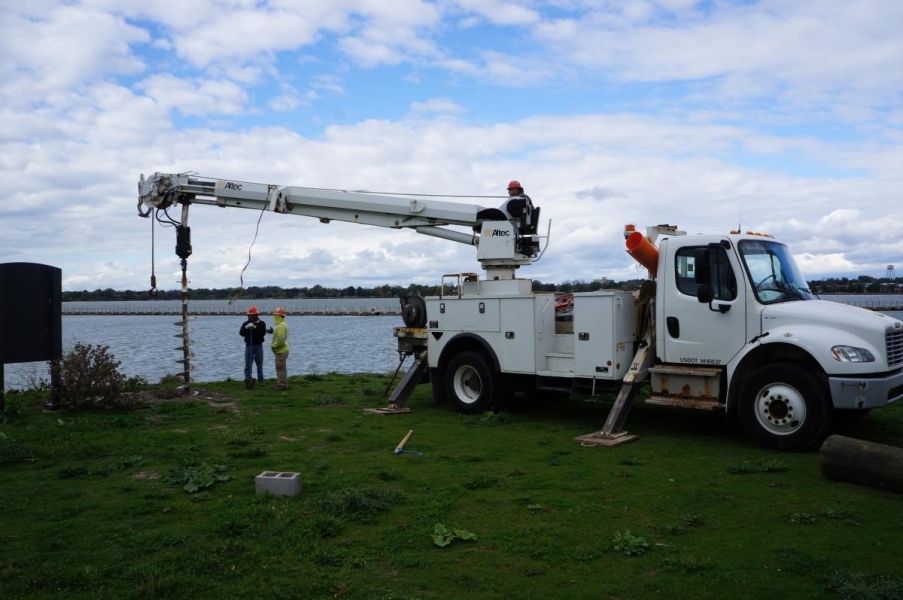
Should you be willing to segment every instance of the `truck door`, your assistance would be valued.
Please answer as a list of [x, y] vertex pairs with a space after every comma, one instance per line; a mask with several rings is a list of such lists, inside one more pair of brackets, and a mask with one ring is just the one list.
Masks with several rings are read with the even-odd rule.
[[[658, 355], [664, 357], [665, 362], [704, 366], [724, 366], [741, 350], [747, 338], [746, 329], [745, 281], [734, 253], [717, 244], [695, 245], [689, 240], [670, 238], [667, 242], [681, 244], [664, 254], [671, 263], [665, 269], [657, 314], [659, 336]], [[708, 283], [712, 298], [712, 302], [701, 302], [698, 296], [697, 265], [697, 253], [706, 249], [710, 267], [707, 271], [712, 280]]]

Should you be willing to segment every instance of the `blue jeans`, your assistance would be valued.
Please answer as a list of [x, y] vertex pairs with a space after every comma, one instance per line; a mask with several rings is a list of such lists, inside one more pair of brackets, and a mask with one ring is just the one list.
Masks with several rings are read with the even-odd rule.
[[247, 344], [245, 352], [245, 362], [244, 375], [246, 380], [252, 378], [252, 361], [256, 363], [257, 371], [257, 378], [258, 382], [264, 382], [263, 367], [263, 348], [262, 344]]

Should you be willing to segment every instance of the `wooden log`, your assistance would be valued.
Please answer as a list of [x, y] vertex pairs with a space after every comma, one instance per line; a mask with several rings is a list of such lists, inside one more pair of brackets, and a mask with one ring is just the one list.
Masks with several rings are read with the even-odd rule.
[[865, 484], [896, 492], [903, 492], [903, 448], [875, 443], [838, 435], [832, 435], [827, 438], [820, 450], [819, 465], [823, 474], [829, 478]]

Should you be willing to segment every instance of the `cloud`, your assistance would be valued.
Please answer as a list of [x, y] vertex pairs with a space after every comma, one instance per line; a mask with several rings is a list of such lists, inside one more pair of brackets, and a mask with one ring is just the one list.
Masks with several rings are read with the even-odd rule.
[[[847, 120], [858, 121], [876, 107], [886, 110], [897, 98], [903, 84], [903, 73], [896, 66], [903, 49], [903, 39], [897, 34], [903, 21], [903, 12], [896, 3], [880, 0], [852, 4], [766, 1], [747, 4], [705, 4], [688, 11], [687, 4], [679, 4], [666, 20], [659, 10], [644, 10], [634, 14], [613, 12], [607, 6], [570, 17], [538, 22], [533, 30], [538, 42], [548, 47], [560, 61], [599, 71], [611, 81], [697, 84], [727, 100], [746, 103], [754, 99], [774, 101], [773, 110], [782, 110], [778, 102], [829, 110]], [[650, 4], [632, 3], [623, 7], [654, 6]]]
[[5, 80], [0, 92], [4, 106], [19, 108], [29, 105], [34, 99], [43, 98], [81, 86], [84, 82], [112, 75], [135, 75], [145, 69], [145, 64], [136, 54], [132, 46], [148, 42], [150, 38], [147, 32], [128, 23], [120, 17], [91, 7], [40, 4], [28, 10], [24, 4], [13, 12], [11, 4], [0, 9], [4, 33], [0, 40], [0, 76]]
[[413, 102], [410, 106], [412, 112], [416, 114], [438, 113], [451, 114], [465, 113], [465, 109], [447, 98], [433, 98], [423, 102]]
[[[175, 12], [170, 1], [59, 3], [36, 0], [2, 5], [7, 34], [0, 41], [0, 178], [6, 186], [0, 207], [0, 259], [63, 265], [66, 286], [146, 289], [151, 262], [150, 220], [136, 218], [136, 184], [139, 173], [192, 171], [205, 175], [281, 185], [450, 194], [458, 202], [497, 207], [509, 180], [519, 178], [552, 227], [548, 251], [540, 262], [521, 269], [519, 275], [550, 281], [640, 277], [623, 246], [623, 224], [675, 223], [691, 233], [727, 231], [737, 226], [770, 232], [789, 242], [809, 278], [836, 272], [883, 274], [886, 264], [903, 263], [903, 216], [898, 193], [903, 186], [903, 114], [896, 105], [903, 76], [897, 66], [901, 10], [892, 2], [706, 3], [672, 0], [642, 2], [374, 2], [367, 0], [185, 0]], [[244, 279], [260, 284], [436, 283], [443, 273], [478, 270], [475, 248], [407, 232], [265, 213], [252, 249], [259, 214], [194, 205], [189, 211], [195, 251], [188, 264], [193, 287], [235, 287], [252, 251]], [[174, 231], [156, 226], [156, 268], [167, 289], [178, 284], [179, 264], [172, 252]]]
[[508, 2], [496, 0], [454, 0], [453, 4], [457, 6], [460, 11], [468, 16], [469, 24], [474, 24], [476, 18], [483, 19], [493, 24], [501, 25], [520, 26], [538, 23], [542, 18], [538, 12], [514, 2]]
[[136, 89], [143, 91], [147, 97], [151, 98], [160, 106], [167, 109], [174, 109], [184, 115], [203, 116], [210, 114], [237, 114], [245, 108], [248, 100], [247, 93], [234, 82], [221, 80], [188, 80], [165, 74], [156, 74], [136, 84]]

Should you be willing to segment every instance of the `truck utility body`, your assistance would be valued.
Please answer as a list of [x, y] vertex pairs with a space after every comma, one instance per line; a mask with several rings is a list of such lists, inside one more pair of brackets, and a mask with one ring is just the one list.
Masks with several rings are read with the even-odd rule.
[[[764, 447], [791, 450], [807, 448], [825, 436], [833, 420], [858, 418], [903, 397], [903, 322], [871, 311], [814, 298], [786, 246], [768, 235], [749, 233], [689, 236], [668, 225], [649, 227], [645, 235], [630, 228], [625, 234], [628, 252], [649, 270], [649, 281], [635, 292], [604, 291], [575, 294], [565, 315], [555, 294], [533, 293], [531, 280], [516, 277], [517, 269], [541, 258], [543, 237], [537, 233], [539, 211], [527, 197], [508, 199], [497, 209], [438, 201], [309, 188], [291, 188], [159, 173], [139, 183], [139, 211], [143, 216], [181, 204], [183, 231], [187, 229], [187, 207], [193, 203], [263, 210], [314, 217], [325, 223], [339, 220], [415, 231], [475, 246], [485, 276], [460, 272], [443, 276], [438, 297], [402, 297], [404, 326], [395, 329], [400, 354], [415, 356], [415, 362], [393, 394], [390, 405], [403, 405], [415, 384], [429, 379], [436, 400], [448, 400], [460, 412], [476, 413], [497, 408], [517, 390], [552, 400], [575, 391], [620, 390], [603, 429], [578, 440], [610, 444], [627, 438], [622, 428], [639, 386], [649, 382], [648, 403], [720, 411], [735, 415], [749, 436]], [[450, 226], [465, 227], [465, 231], [449, 231]]]
[[[465, 283], [460, 296], [427, 298], [429, 367], [435, 369], [443, 368], [443, 358], [457, 354], [466, 348], [485, 353], [494, 370], [504, 374], [533, 376], [549, 379], [584, 379], [590, 388], [595, 382], [618, 381], [623, 378], [635, 353], [637, 305], [631, 293], [619, 291], [605, 291], [574, 294], [573, 322], [556, 320], [555, 294], [531, 294], [526, 280]], [[488, 403], [469, 408], [489, 409]]]

